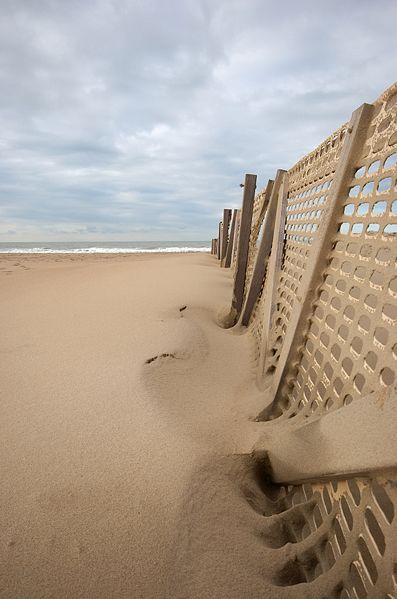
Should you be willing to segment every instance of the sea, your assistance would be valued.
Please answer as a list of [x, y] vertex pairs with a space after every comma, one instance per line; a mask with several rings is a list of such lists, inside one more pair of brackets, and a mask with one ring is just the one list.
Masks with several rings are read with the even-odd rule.
[[105, 253], [176, 253], [199, 252], [210, 252], [210, 243], [207, 241], [133, 241], [128, 242], [124, 241], [93, 241], [90, 242], [0, 242], [0, 253], [35, 253], [39, 254], [54, 253], [72, 253], [76, 254]]

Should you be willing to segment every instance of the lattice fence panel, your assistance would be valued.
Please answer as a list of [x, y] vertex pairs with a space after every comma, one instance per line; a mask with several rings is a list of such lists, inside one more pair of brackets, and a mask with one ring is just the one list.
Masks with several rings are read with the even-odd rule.
[[[396, 336], [397, 318], [397, 84], [377, 101], [360, 158], [351, 167], [351, 178], [338, 198], [329, 252], [320, 285], [316, 290], [306, 336], [287, 368], [274, 402], [272, 417], [288, 418], [291, 428], [312, 417], [316, 418], [326, 411], [340, 408], [373, 392], [384, 399], [396, 384], [397, 350]], [[326, 483], [307, 484], [279, 488], [277, 497], [249, 498], [256, 510], [265, 517], [269, 544], [278, 553], [273, 584], [288, 592], [288, 596], [338, 599], [397, 598], [397, 481], [393, 473], [372, 479], [354, 478]], [[270, 376], [277, 362], [297, 296], [302, 273], [311, 258], [312, 240], [321, 225], [321, 209], [325, 207], [346, 130], [345, 126], [333, 136], [289, 171], [289, 188], [282, 268], [277, 287], [277, 303], [270, 334], [271, 343], [266, 367]], [[256, 307], [250, 327], [257, 354], [261, 348], [261, 322], [265, 292]], [[332, 151], [327, 157], [326, 147]]]
[[396, 182], [397, 164], [397, 103], [392, 91], [376, 105], [375, 115], [369, 128], [363, 155], [357, 165], [345, 196], [339, 198], [340, 213], [336, 223], [332, 249], [311, 318], [307, 337], [302, 350], [297, 369], [292, 365], [276, 399], [279, 408], [290, 416], [299, 413], [304, 414], [341, 407], [374, 391], [385, 390], [394, 384], [397, 355], [395, 327], [397, 323], [397, 186]]
[[343, 143], [347, 126], [344, 125], [315, 150], [296, 165], [289, 172], [289, 185], [282, 267], [277, 283], [277, 288], [275, 301], [276, 307], [272, 317], [267, 346], [267, 354], [263, 363], [264, 371], [260, 376], [270, 377], [274, 372], [277, 366], [285, 335], [296, 298], [299, 294], [302, 275], [306, 268], [312, 252], [312, 245], [317, 233], [323, 209], [328, 199], [329, 192], [332, 186], [333, 176]]
[[396, 526], [397, 490], [394, 481], [384, 478], [367, 479], [352, 478], [323, 484], [308, 484], [296, 486], [281, 487], [267, 495], [262, 491], [250, 492], [249, 501], [253, 508], [265, 518], [265, 527], [261, 536], [264, 543], [277, 551], [276, 567], [273, 572], [273, 585], [280, 588], [280, 596], [284, 596], [280, 587], [288, 590], [288, 597], [318, 597], [324, 599], [357, 599], [394, 598], [397, 588], [397, 543]]

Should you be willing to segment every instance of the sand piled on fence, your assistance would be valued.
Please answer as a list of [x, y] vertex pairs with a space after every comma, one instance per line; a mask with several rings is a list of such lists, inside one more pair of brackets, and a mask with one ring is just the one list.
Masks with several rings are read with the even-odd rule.
[[217, 314], [230, 304], [231, 277], [210, 255], [89, 255], [1, 255], [0, 259], [1, 369], [0, 590], [1, 598], [85, 598], [224, 597], [263, 596], [263, 548], [259, 549], [254, 523], [259, 517], [248, 505], [237, 480], [248, 473], [246, 457], [227, 457], [249, 451], [257, 436], [258, 424], [251, 421], [258, 408], [249, 357], [249, 338], [217, 327]]

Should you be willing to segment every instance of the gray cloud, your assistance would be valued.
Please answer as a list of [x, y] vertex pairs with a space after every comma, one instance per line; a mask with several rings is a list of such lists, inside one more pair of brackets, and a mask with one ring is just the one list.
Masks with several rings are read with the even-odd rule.
[[308, 0], [279, 3], [260, 0], [151, 0], [89, 0], [85, 2], [54, 0], [3, 0], [0, 27], [0, 239], [43, 240], [58, 239], [206, 239], [215, 234], [216, 222], [224, 205], [236, 206], [241, 202], [239, 185], [245, 172], [259, 173], [259, 187], [279, 168], [287, 168], [346, 120], [360, 103], [375, 99], [395, 78], [393, 39], [397, 12], [395, 0], [376, 3], [363, 0], [325, 2]]

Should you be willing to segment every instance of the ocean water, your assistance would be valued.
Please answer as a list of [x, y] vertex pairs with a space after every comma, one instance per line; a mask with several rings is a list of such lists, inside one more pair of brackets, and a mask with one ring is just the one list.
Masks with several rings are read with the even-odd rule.
[[122, 242], [95, 241], [92, 242], [0, 242], [0, 253], [109, 253], [175, 253], [198, 252], [210, 252], [210, 243], [207, 241], [149, 241], [144, 242], [140, 241]]

